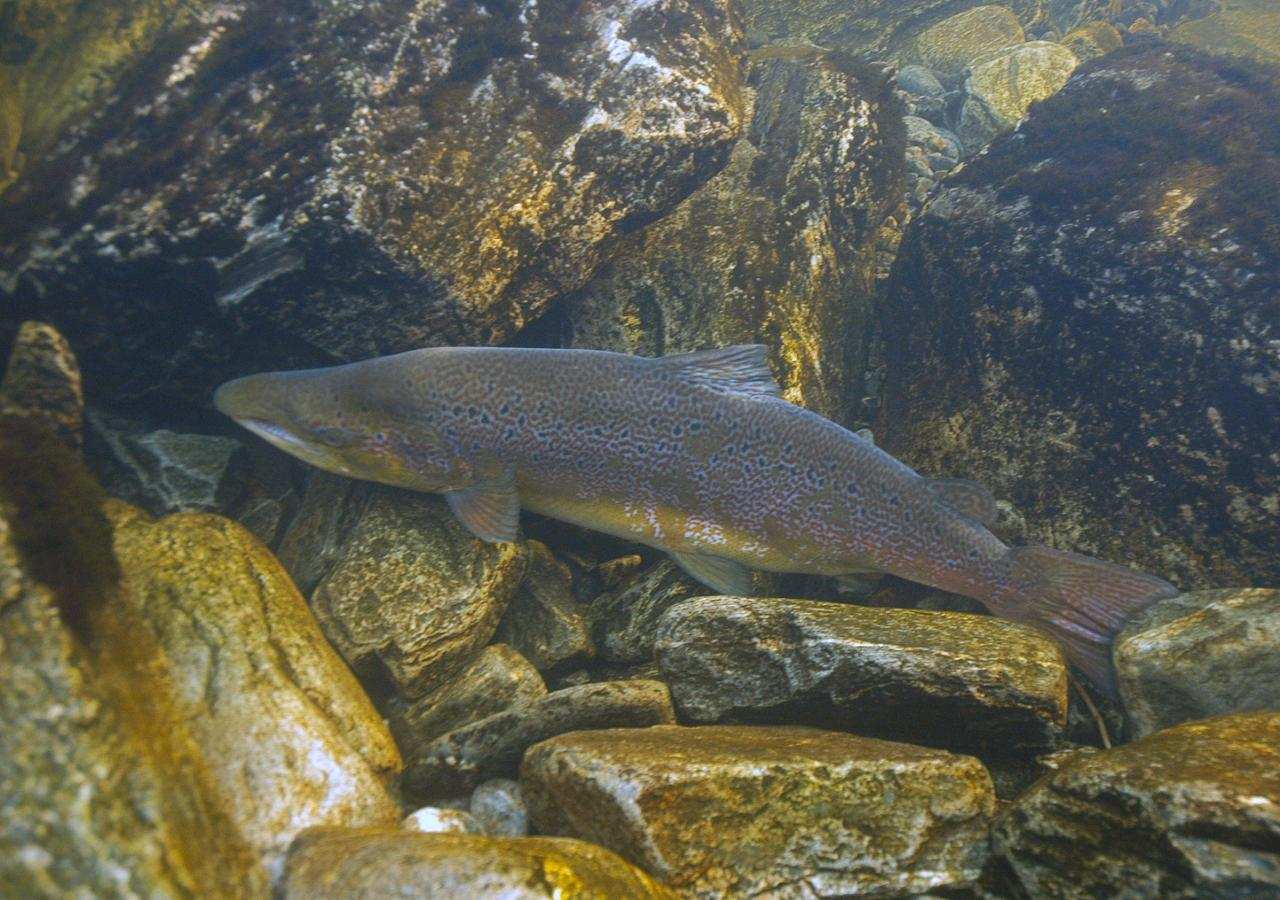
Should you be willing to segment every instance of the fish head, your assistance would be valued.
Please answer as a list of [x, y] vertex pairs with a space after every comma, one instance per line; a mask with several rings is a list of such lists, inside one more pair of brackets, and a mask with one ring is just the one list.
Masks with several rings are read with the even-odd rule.
[[424, 423], [424, 417], [386, 402], [378, 388], [357, 365], [324, 369], [260, 373], [232, 380], [219, 387], [214, 394], [214, 407], [272, 445], [313, 466], [335, 474], [424, 491], [449, 491], [468, 482], [470, 473], [467, 464], [453, 453], [444, 438]]

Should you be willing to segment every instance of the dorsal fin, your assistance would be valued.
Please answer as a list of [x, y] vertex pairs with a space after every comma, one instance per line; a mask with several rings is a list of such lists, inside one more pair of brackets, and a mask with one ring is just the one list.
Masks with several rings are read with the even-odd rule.
[[997, 516], [996, 497], [984, 486], [971, 480], [946, 478], [929, 478], [927, 482], [927, 487], [935, 497], [959, 512], [989, 527], [995, 523]]
[[679, 372], [683, 379], [721, 392], [760, 396], [781, 397], [781, 391], [772, 374], [767, 362], [765, 345], [751, 344], [726, 347], [665, 356], [656, 360], [658, 365]]

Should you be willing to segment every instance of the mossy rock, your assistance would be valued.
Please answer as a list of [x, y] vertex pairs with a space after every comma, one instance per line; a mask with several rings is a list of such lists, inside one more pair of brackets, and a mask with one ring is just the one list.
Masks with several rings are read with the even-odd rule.
[[1219, 0], [1219, 9], [1207, 16], [1182, 23], [1170, 31], [1170, 38], [1211, 52], [1242, 56], [1273, 64], [1280, 62], [1280, 6], [1270, 0]]
[[883, 447], [924, 473], [978, 478], [1013, 503], [1028, 523], [1028, 538], [1153, 571], [1191, 588], [1280, 581], [1280, 535], [1274, 513], [1280, 498], [1280, 390], [1269, 342], [1280, 304], [1280, 69], [1135, 37], [1132, 44], [1083, 66], [1061, 91], [1034, 107], [1020, 127], [949, 178], [909, 227], [880, 313], [886, 370], [883, 411], [874, 432]]

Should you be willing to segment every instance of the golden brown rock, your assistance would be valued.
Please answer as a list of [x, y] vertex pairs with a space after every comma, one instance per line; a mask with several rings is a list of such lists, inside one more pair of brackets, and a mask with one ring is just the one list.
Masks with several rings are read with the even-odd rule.
[[84, 399], [79, 365], [68, 344], [60, 333], [50, 325], [37, 322], [26, 322], [21, 325], [11, 351], [3, 378], [0, 382], [0, 414], [8, 414], [37, 419], [53, 430], [59, 438], [72, 447], [80, 448], [83, 438]]
[[115, 551], [125, 574], [123, 589], [131, 612], [145, 627], [158, 652], [149, 664], [151, 683], [140, 679], [135, 690], [165, 694], [203, 753], [209, 775], [241, 837], [274, 870], [296, 831], [314, 824], [363, 825], [398, 821], [400, 813], [385, 784], [400, 769], [399, 755], [389, 733], [351, 673], [329, 646], [306, 605], [275, 558], [244, 528], [215, 514], [177, 514], [157, 521], [121, 503], [107, 506], [115, 531]]
[[608, 847], [689, 895], [700, 897], [755, 896], [786, 898], [925, 892], [939, 887], [962, 886], [977, 878], [987, 854], [987, 826], [995, 805], [991, 781], [977, 759], [900, 744], [804, 728], [658, 726], [645, 729], [614, 729], [563, 735], [532, 747], [520, 770], [533, 824], [543, 832], [573, 835]]
[[1181, 23], [1170, 32], [1170, 39], [1189, 44], [1210, 52], [1243, 56], [1270, 63], [1280, 62], [1280, 6], [1269, 0], [1221, 0], [1217, 9], [1204, 17]]
[[1034, 897], [1124, 896], [1137, 898], [1272, 897], [1280, 892], [1280, 711], [1229, 715], [1180, 725], [1112, 750], [1077, 757], [1038, 784], [1001, 815], [994, 832], [995, 846], [1018, 874], [1025, 889]]
[[1018, 18], [1007, 6], [986, 5], [972, 8], [936, 23], [917, 35], [904, 53], [908, 61], [919, 64], [943, 76], [958, 77], [974, 61], [992, 52], [1024, 42], [1026, 38]]
[[416, 834], [408, 831], [315, 829], [301, 835], [290, 852], [283, 892], [284, 900], [350, 900], [410, 896], [433, 900], [494, 897], [526, 900], [585, 900], [592, 897], [613, 900], [674, 900], [674, 894], [645, 874], [605, 849], [580, 841], [560, 838], [498, 838], [453, 834]]

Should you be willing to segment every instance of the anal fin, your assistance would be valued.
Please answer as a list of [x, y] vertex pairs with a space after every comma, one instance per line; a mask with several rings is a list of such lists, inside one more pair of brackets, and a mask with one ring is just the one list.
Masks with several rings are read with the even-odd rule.
[[689, 575], [718, 593], [733, 596], [750, 596], [754, 593], [750, 568], [733, 560], [708, 554], [692, 553], [673, 553], [672, 557]]
[[516, 541], [518, 532], [519, 514], [519, 502], [513, 468], [508, 467], [499, 474], [477, 482], [463, 489], [448, 492], [444, 494], [453, 512], [467, 529], [479, 539], [491, 543]]

